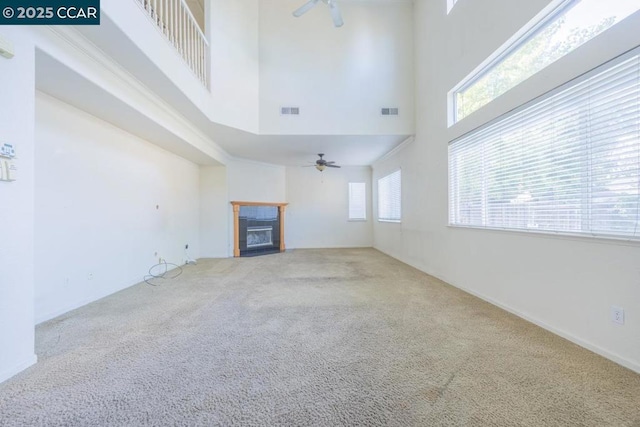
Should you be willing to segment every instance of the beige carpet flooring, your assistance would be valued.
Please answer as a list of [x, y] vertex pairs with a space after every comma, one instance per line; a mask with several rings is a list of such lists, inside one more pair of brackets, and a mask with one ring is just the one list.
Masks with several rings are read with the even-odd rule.
[[161, 281], [156, 288], [142, 283], [41, 325], [37, 329], [38, 364], [0, 386], [0, 426], [453, 426], [640, 426], [640, 376], [516, 317], [369, 248], [343, 250], [301, 250], [254, 258], [201, 261], [197, 266], [188, 266], [178, 279]]

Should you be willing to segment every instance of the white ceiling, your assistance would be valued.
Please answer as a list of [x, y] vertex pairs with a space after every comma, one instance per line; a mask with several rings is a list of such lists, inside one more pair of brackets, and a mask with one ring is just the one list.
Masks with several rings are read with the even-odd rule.
[[[328, 158], [346, 166], [369, 165], [393, 149], [410, 136], [406, 134], [400, 135], [258, 135], [212, 123], [146, 55], [140, 51], [108, 16], [103, 15], [101, 25], [97, 27], [88, 26], [76, 29], [126, 69], [131, 74], [151, 89], [203, 131], [217, 144], [233, 157], [268, 163], [293, 166], [315, 161], [317, 153], [326, 153]], [[108, 121], [136, 135], [149, 140], [199, 164], [213, 164], [212, 160], [194, 148], [177, 151], [170, 148], [178, 145], [178, 138], [113, 97], [109, 98], [105, 91], [91, 84], [83, 84], [84, 90], [63, 90], [61, 82], [68, 81], [73, 88], [75, 81], [82, 78], [64, 65], [42, 60], [37, 77], [37, 88]], [[382, 0], [393, 2], [411, 2], [411, 0]]]
[[36, 50], [36, 89], [48, 94], [129, 132], [130, 133], [178, 155], [195, 163], [205, 165], [219, 165], [212, 157], [184, 141], [140, 112], [75, 72], [65, 65], [54, 59], [40, 50]]
[[330, 160], [334, 160], [341, 165], [348, 166], [355, 166], [370, 165], [404, 141], [409, 135], [257, 135], [231, 128], [213, 124], [211, 127], [218, 143], [234, 156], [262, 162], [291, 166], [303, 165], [310, 161], [315, 161], [317, 153], [326, 153]]

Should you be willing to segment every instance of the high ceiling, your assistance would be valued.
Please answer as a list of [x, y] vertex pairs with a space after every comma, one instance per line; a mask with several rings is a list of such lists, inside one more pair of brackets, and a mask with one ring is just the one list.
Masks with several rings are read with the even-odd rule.
[[[101, 27], [77, 29], [88, 39], [125, 68], [131, 74], [177, 110], [222, 148], [233, 157], [289, 166], [303, 165], [315, 161], [317, 153], [323, 152], [340, 164], [358, 166], [371, 164], [410, 137], [410, 132], [399, 132], [387, 134], [378, 130], [359, 132], [347, 132], [333, 131], [328, 134], [316, 131], [310, 133], [286, 132], [278, 134], [256, 134], [213, 123], [182, 92], [128, 37], [108, 16], [103, 16]], [[61, 82], [77, 80], [83, 78], [62, 64], [49, 63], [37, 74], [37, 88], [85, 110], [143, 138], [156, 142], [153, 138], [162, 141], [159, 145], [172, 151], [178, 141], [164, 128], [153, 129], [153, 123], [138, 114], [134, 114], [127, 105], [115, 98], [111, 99], [105, 91], [89, 82], [83, 91], [63, 90]], [[183, 150], [178, 154], [198, 163], [212, 165], [212, 161], [188, 150]], [[348, 102], [359, 99], [357, 93], [345, 94]], [[317, 85], [319, 75], [309, 81], [309, 86]], [[385, 0], [389, 2], [407, 3], [412, 0]], [[311, 16], [305, 21], [298, 21], [308, 27]], [[319, 13], [320, 20], [324, 25], [324, 15]], [[379, 24], [369, 24], [379, 28]], [[201, 0], [191, 0], [197, 3]], [[197, 4], [193, 8], [201, 7]]]

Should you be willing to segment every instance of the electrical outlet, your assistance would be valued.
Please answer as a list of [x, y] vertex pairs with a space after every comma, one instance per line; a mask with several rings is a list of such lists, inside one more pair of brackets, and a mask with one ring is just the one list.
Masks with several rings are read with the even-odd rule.
[[615, 323], [623, 325], [624, 323], [624, 309], [620, 307], [615, 306], [611, 306], [611, 312], [610, 310], [611, 317], [611, 321]]

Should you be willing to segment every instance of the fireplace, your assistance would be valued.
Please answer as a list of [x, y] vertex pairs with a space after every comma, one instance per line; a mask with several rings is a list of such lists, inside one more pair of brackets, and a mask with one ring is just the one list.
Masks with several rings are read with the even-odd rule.
[[234, 218], [234, 257], [254, 256], [285, 251], [284, 238], [284, 210], [287, 203], [231, 202], [233, 206]]
[[247, 249], [269, 246], [273, 246], [273, 237], [272, 235], [273, 229], [272, 225], [267, 227], [247, 227]]

